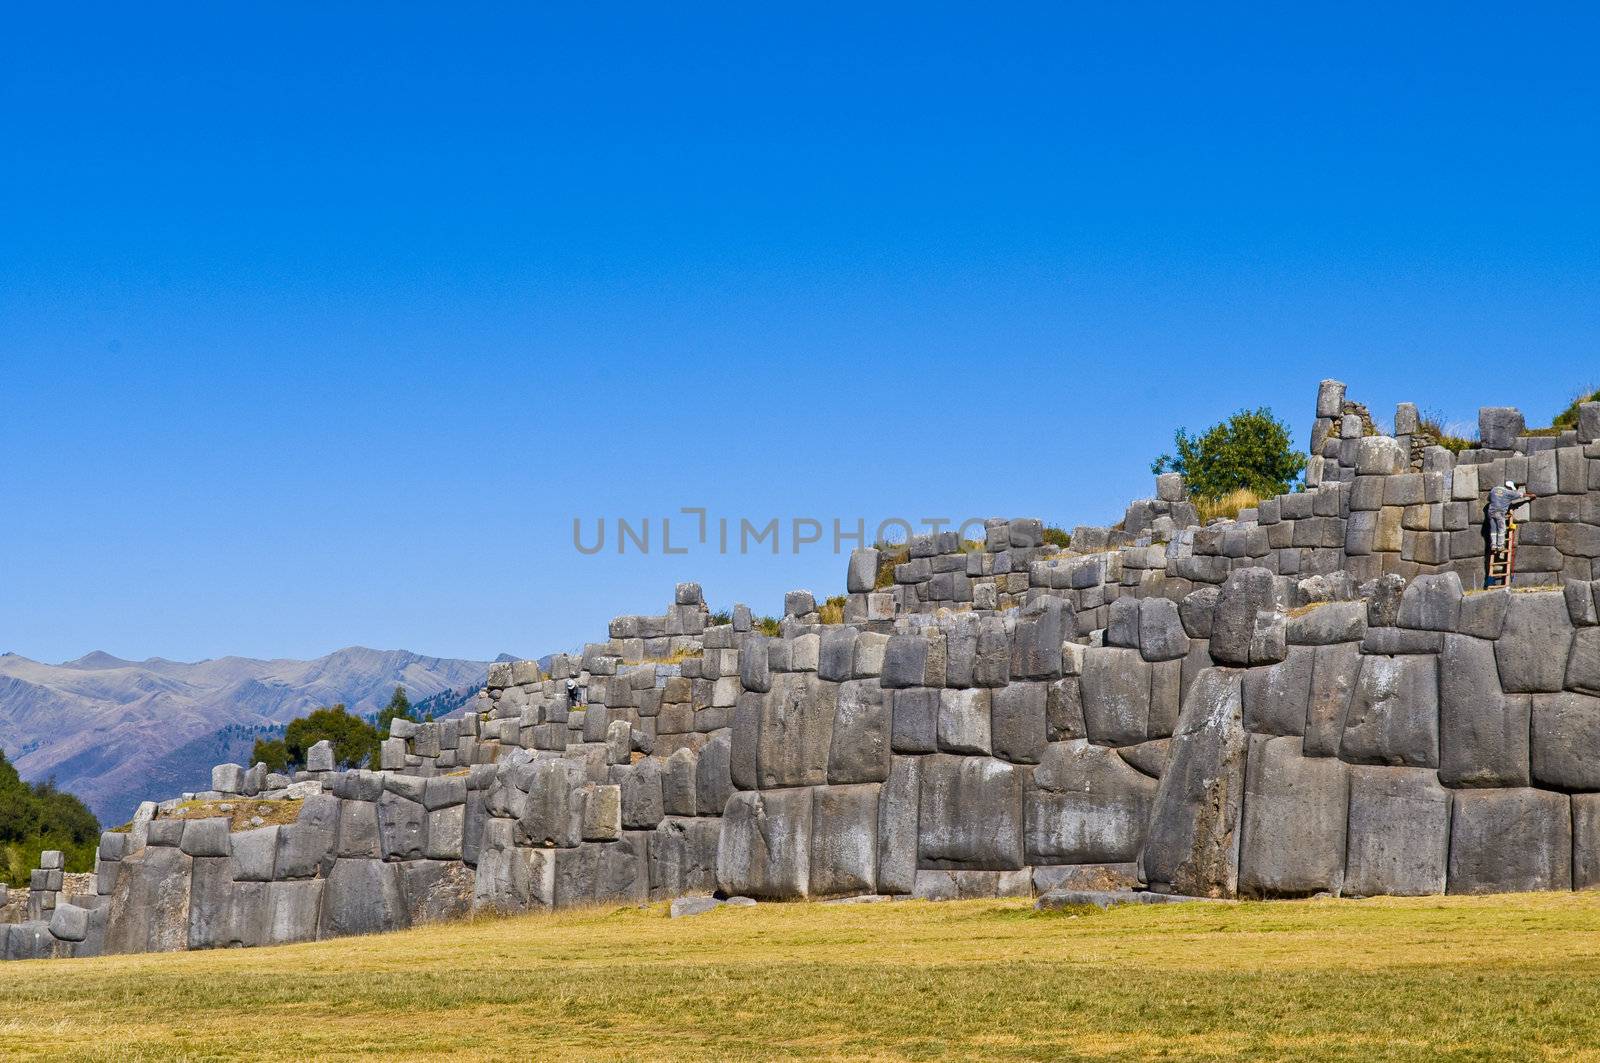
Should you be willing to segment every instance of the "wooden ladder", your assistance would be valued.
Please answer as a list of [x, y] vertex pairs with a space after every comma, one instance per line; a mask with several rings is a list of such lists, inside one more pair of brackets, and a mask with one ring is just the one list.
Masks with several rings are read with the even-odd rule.
[[1511, 585], [1514, 568], [1518, 531], [1515, 516], [1508, 515], [1507, 528], [1504, 549], [1489, 552], [1485, 587], [1507, 587]]

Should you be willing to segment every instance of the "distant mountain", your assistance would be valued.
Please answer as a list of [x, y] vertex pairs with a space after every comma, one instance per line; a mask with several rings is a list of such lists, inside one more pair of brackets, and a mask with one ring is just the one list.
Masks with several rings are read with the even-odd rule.
[[107, 825], [125, 821], [141, 799], [206, 788], [213, 763], [246, 758], [256, 737], [320, 706], [343, 702], [353, 713], [373, 715], [385, 704], [399, 684], [414, 703], [427, 700], [436, 717], [460, 706], [485, 682], [489, 662], [427, 657], [408, 652], [349, 647], [310, 661], [225, 658], [188, 663], [156, 658], [132, 663], [99, 650], [56, 666], [8, 653], [0, 656], [0, 744], [25, 780], [54, 779], [57, 785], [80, 796]]

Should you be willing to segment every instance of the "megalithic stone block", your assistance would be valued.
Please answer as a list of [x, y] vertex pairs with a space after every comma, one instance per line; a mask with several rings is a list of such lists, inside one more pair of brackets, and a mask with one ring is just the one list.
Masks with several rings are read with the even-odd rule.
[[712, 736], [699, 753], [696, 775], [696, 810], [708, 816], [720, 816], [728, 798], [733, 792], [731, 773], [731, 733], [725, 730]]
[[923, 759], [919, 805], [919, 868], [997, 870], [1017, 869], [1023, 867], [1022, 769], [992, 758], [938, 753]]
[[1128, 765], [1116, 751], [1079, 740], [1049, 743], [1024, 797], [1026, 862], [1033, 865], [1132, 862], [1143, 842], [1158, 786], [1157, 781]]
[[825, 682], [805, 673], [781, 673], [773, 678], [772, 691], [762, 701], [757, 750], [757, 769], [759, 784], [763, 788], [818, 785], [826, 782], [834, 719], [837, 709], [837, 684]]
[[1501, 690], [1492, 642], [1464, 635], [1447, 634], [1440, 660], [1440, 748], [1439, 779], [1447, 785], [1460, 787], [1527, 786], [1530, 781], [1529, 767], [1530, 699], [1527, 695], [1506, 695]]
[[890, 712], [881, 687], [874, 680], [850, 680], [840, 684], [831, 736], [827, 775], [829, 784], [880, 782], [888, 777], [891, 754], [890, 739]]
[[330, 794], [318, 794], [304, 799], [298, 818], [280, 831], [275, 873], [278, 879], [310, 878], [331, 869], [340, 813], [340, 799]]
[[1440, 785], [1436, 772], [1421, 768], [1361, 766], [1350, 768], [1350, 800], [1344, 893], [1351, 896], [1420, 896], [1446, 892], [1450, 829], [1451, 792]]
[[912, 756], [893, 756], [889, 773], [879, 792], [877, 836], [877, 891], [888, 896], [910, 894], [914, 889], [918, 858], [918, 831], [919, 821], [921, 758]]
[[106, 954], [181, 950], [187, 947], [192, 858], [172, 846], [150, 846], [123, 860], [111, 902], [106, 931], [105, 950]]
[[1301, 738], [1255, 736], [1251, 740], [1247, 758], [1238, 887], [1241, 895], [1255, 897], [1297, 897], [1323, 892], [1340, 893], [1344, 880], [1349, 789], [1346, 765], [1331, 758], [1304, 758]]
[[810, 787], [736, 792], [725, 807], [717, 855], [717, 883], [725, 893], [768, 899], [793, 899], [808, 895], [813, 794]]
[[306, 770], [311, 771], [331, 771], [335, 769], [335, 761], [333, 748], [330, 740], [324, 739], [313, 744], [307, 752]]
[[356, 858], [341, 859], [335, 861], [327, 880], [321, 913], [319, 936], [324, 938], [357, 934], [376, 933], [409, 927], [409, 912], [403, 895], [399, 864], [380, 860]]
[[1126, 745], [1144, 741], [1147, 737], [1149, 722], [1152, 666], [1133, 649], [1090, 647], [1084, 654], [1080, 685], [1085, 723], [1090, 741], [1107, 745]]
[[647, 849], [650, 899], [659, 900], [700, 893], [708, 893], [716, 888], [717, 859], [721, 821], [717, 819], [669, 817], [661, 822], [651, 834]]
[[1139, 861], [1147, 883], [1156, 891], [1201, 896], [1234, 896], [1237, 886], [1240, 817], [1248, 742], [1242, 719], [1242, 676], [1237, 669], [1213, 668], [1202, 671], [1189, 689], [1173, 740], [1171, 761], [1159, 784], [1147, 839]]
[[679, 816], [693, 816], [697, 814], [697, 782], [698, 756], [692, 749], [682, 748], [674, 752], [666, 759], [662, 776], [663, 806], [666, 815]]
[[877, 877], [879, 798], [880, 785], [876, 783], [819, 786], [812, 791], [812, 822], [808, 892], [813, 898], [875, 892]]
[[1585, 890], [1600, 887], [1600, 793], [1572, 794], [1571, 806], [1573, 837], [1573, 890]]
[[1541, 785], [1567, 790], [1586, 791], [1600, 790], [1600, 697], [1573, 692], [1532, 695], [1532, 778]]
[[1436, 657], [1429, 655], [1406, 655], [1391, 657], [1367, 655], [1361, 658], [1360, 670], [1347, 712], [1339, 756], [1348, 762], [1423, 767], [1438, 767], [1438, 686]]
[[1448, 891], [1455, 894], [1564, 890], [1572, 888], [1572, 840], [1570, 802], [1567, 795], [1528, 788], [1454, 791], [1453, 802]]
[[1494, 646], [1502, 688], [1509, 693], [1555, 692], [1562, 689], [1570, 648], [1574, 633], [1564, 593], [1560, 590], [1510, 594], [1503, 630]]
[[1218, 664], [1244, 666], [1251, 663], [1252, 647], [1258, 632], [1258, 613], [1276, 610], [1275, 578], [1271, 572], [1261, 566], [1233, 570], [1223, 585], [1213, 614], [1210, 637], [1210, 653]]
[[1244, 725], [1253, 733], [1286, 736], [1301, 736], [1305, 734], [1316, 649], [1310, 646], [1291, 646], [1284, 661], [1273, 665], [1251, 669], [1245, 673], [1242, 688]]

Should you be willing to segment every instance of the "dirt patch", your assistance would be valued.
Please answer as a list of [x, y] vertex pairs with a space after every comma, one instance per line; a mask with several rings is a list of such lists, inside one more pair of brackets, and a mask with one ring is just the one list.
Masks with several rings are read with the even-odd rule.
[[299, 799], [263, 800], [246, 798], [228, 800], [194, 801], [183, 802], [169, 812], [158, 812], [156, 818], [167, 819], [229, 818], [231, 831], [249, 830], [259, 826], [282, 825], [296, 822], [304, 802]]

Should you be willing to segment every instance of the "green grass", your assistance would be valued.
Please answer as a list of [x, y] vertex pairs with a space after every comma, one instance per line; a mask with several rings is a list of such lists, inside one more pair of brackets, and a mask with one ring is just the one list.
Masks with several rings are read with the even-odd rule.
[[283, 948], [0, 964], [0, 1057], [86, 1060], [392, 1058], [679, 1060], [1461, 1060], [1600, 1060], [1600, 893], [1124, 907], [1101, 913], [1035, 913], [1026, 901], [914, 902], [863, 906], [767, 905], [669, 921], [662, 905], [483, 921]]

